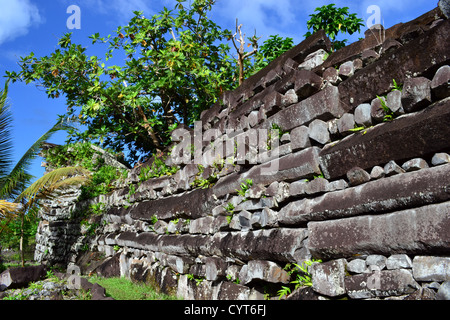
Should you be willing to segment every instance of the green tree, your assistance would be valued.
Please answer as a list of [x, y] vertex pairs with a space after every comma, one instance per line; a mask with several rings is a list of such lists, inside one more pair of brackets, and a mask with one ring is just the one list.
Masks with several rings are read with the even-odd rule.
[[293, 39], [288, 37], [284, 38], [277, 35], [272, 35], [265, 41], [262, 46], [260, 46], [259, 50], [256, 56], [254, 67], [255, 71], [258, 71], [264, 68], [274, 60], [287, 51], [291, 49], [294, 45]]
[[349, 8], [345, 7], [341, 8], [335, 7], [335, 4], [329, 4], [315, 9], [316, 13], [310, 15], [311, 19], [307, 23], [307, 28], [313, 30], [308, 32], [303, 36], [308, 37], [319, 30], [323, 29], [332, 42], [334, 51], [344, 47], [348, 39], [340, 40], [336, 40], [336, 36], [340, 33], [349, 33], [350, 35], [356, 32], [360, 32], [362, 26], [364, 26], [362, 19], [358, 18], [356, 14], [349, 14]]
[[[113, 36], [101, 37], [98, 33], [91, 36], [93, 44], [107, 44], [104, 61], [100, 57], [87, 55], [86, 49], [71, 42], [71, 34], [66, 34], [59, 42], [59, 46], [51, 55], [37, 58], [32, 53], [20, 60], [21, 72], [7, 72], [7, 76], [14, 81], [37, 82], [44, 87], [50, 99], [65, 96], [68, 109], [66, 116], [77, 116], [87, 128], [84, 132], [70, 131], [71, 140], [92, 141], [97, 138], [104, 147], [108, 147], [116, 151], [123, 151], [126, 145], [130, 153], [130, 159], [135, 162], [140, 154], [147, 154], [161, 151], [170, 141], [170, 131], [182, 122], [189, 125], [199, 118], [200, 113], [214, 103], [221, 93], [233, 87], [233, 60], [228, 54], [230, 47], [222, 42], [230, 37], [230, 32], [222, 29], [207, 17], [216, 0], [194, 0], [188, 8], [184, 0], [177, 0], [176, 9], [170, 10], [166, 9], [150, 18], [144, 18], [142, 12], [137, 12], [127, 25], [119, 27]], [[105, 65], [114, 57], [127, 57], [124, 65]]]
[[[22, 265], [24, 265], [23, 249], [28, 236], [33, 233], [28, 229], [33, 225], [28, 223], [34, 220], [39, 204], [37, 198], [41, 198], [45, 194], [41, 193], [39, 197], [35, 197], [39, 191], [45, 191], [43, 188], [49, 189], [62, 186], [56, 184], [51, 187], [47, 184], [40, 185], [36, 183], [28, 187], [33, 177], [28, 172], [29, 168], [41, 149], [42, 143], [49, 139], [51, 135], [60, 130], [67, 130], [72, 128], [70, 119], [61, 120], [42, 136], [29, 148], [13, 168], [12, 165], [12, 149], [13, 145], [11, 132], [12, 122], [12, 118], [7, 101], [9, 82], [6, 82], [4, 90], [0, 91], [0, 202], [0, 236], [6, 231], [10, 231], [19, 238], [19, 246], [22, 258]], [[55, 183], [67, 176], [66, 172], [60, 175], [58, 179], [53, 178]]]

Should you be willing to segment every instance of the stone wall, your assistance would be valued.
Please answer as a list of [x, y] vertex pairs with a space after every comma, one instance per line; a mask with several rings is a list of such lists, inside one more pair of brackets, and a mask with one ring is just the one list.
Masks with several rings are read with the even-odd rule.
[[[181, 169], [173, 175], [140, 182], [139, 174], [150, 162], [130, 171], [127, 179], [119, 183], [114, 192], [89, 201], [77, 202], [75, 197], [43, 213], [38, 232], [36, 258], [45, 262], [83, 265], [82, 271], [106, 276], [118, 275], [153, 283], [163, 292], [177, 294], [186, 299], [210, 300], [278, 298], [277, 293], [284, 285], [293, 289], [287, 299], [449, 299], [450, 273], [450, 125], [450, 53], [448, 49], [450, 22], [438, 7], [414, 20], [385, 30], [380, 26], [368, 30], [363, 39], [329, 55], [330, 41], [322, 31], [314, 34], [247, 80], [235, 91], [225, 93], [219, 101], [204, 113], [194, 129], [185, 129], [180, 136], [204, 137], [187, 155], [191, 162], [179, 164]], [[289, 265], [320, 260], [309, 267], [311, 284], [295, 290]], [[79, 214], [98, 202], [104, 206], [104, 214], [91, 216], [89, 224], [96, 227], [93, 236], [87, 226], [80, 226]], [[176, 147], [167, 163], [179, 163], [182, 155]], [[267, 134], [274, 128], [282, 130], [271, 143]], [[194, 187], [195, 182], [204, 182], [205, 189]], [[393, 80], [402, 87], [395, 87]]]

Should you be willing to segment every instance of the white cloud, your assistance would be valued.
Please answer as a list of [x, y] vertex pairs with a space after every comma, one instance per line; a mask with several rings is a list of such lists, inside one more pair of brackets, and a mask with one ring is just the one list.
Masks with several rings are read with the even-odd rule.
[[234, 32], [236, 18], [243, 25], [243, 29], [247, 34], [247, 36], [252, 36], [256, 30], [257, 35], [266, 38], [271, 35], [278, 34], [284, 36], [288, 36], [293, 31], [292, 26], [296, 24], [297, 19], [295, 1], [291, 0], [251, 0], [247, 1], [237, 0], [223, 0], [217, 2], [217, 6], [214, 10], [215, 15], [219, 15], [227, 28]]
[[30, 0], [0, 0], [0, 45], [7, 41], [13, 40], [21, 36], [26, 35], [31, 27], [38, 25], [43, 22], [38, 10], [37, 6], [30, 2]]
[[[168, 0], [160, 1], [138, 0], [82, 0], [78, 1], [79, 5], [82, 9], [86, 8], [93, 11], [103, 15], [108, 15], [116, 21], [118, 25], [124, 25], [128, 23], [130, 19], [134, 16], [134, 11], [143, 11], [145, 16], [151, 16], [160, 10], [156, 10], [152, 4], [161, 2], [165, 3]], [[68, 4], [74, 1], [72, 0], [65, 0], [64, 2]]]

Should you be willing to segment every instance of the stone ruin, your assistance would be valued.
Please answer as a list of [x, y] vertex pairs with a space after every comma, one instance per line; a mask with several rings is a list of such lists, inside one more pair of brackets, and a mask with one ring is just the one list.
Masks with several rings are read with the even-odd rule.
[[[410, 22], [398, 24], [388, 29], [378, 25], [365, 32], [365, 38], [330, 54], [331, 44], [324, 32], [317, 32], [248, 79], [236, 90], [224, 94], [219, 101], [201, 115], [201, 133], [213, 132], [216, 138], [244, 143], [243, 161], [204, 162], [202, 167], [191, 158], [175, 175], [140, 181], [139, 174], [150, 162], [129, 171], [128, 178], [117, 185], [113, 192], [91, 200], [77, 201], [77, 192], [41, 213], [35, 257], [45, 264], [80, 265], [82, 273], [125, 277], [154, 284], [160, 291], [195, 300], [262, 299], [278, 299], [277, 292], [293, 280], [286, 265], [319, 260], [308, 268], [311, 284], [294, 290], [282, 299], [449, 299], [450, 291], [450, 88], [450, 22], [442, 1], [438, 7]], [[261, 152], [247, 136], [256, 129], [281, 129], [279, 143]], [[90, 223], [97, 226], [94, 235], [89, 235], [76, 215], [95, 203], [104, 204], [104, 213], [90, 218]], [[201, 154], [206, 155], [216, 151], [209, 139], [201, 144]], [[206, 181], [212, 177], [216, 179], [206, 188], [194, 188], [193, 181]], [[251, 181], [245, 189], [240, 186]], [[271, 173], [263, 172], [275, 167]]]

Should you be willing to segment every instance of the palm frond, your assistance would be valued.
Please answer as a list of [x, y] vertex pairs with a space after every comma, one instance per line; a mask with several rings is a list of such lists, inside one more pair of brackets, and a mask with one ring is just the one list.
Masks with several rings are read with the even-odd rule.
[[82, 167], [63, 167], [50, 172], [46, 174], [35, 182], [25, 190], [17, 197], [15, 202], [20, 202], [24, 198], [30, 199], [32, 202], [37, 195], [37, 194], [41, 192], [45, 192], [45, 194], [49, 194], [55, 190], [60, 188], [75, 184], [86, 183], [89, 179], [91, 173], [86, 169]]
[[12, 157], [12, 139], [11, 135], [12, 117], [7, 100], [9, 81], [5, 85], [5, 89], [0, 91], [0, 179], [8, 174], [11, 165]]
[[0, 200], [0, 220], [7, 219], [9, 219], [15, 216], [19, 209], [20, 205], [17, 203], [11, 203], [4, 200]]
[[37, 156], [43, 143], [47, 140], [56, 132], [62, 130], [67, 130], [73, 128], [74, 121], [70, 119], [61, 119], [48, 131], [39, 138], [26, 152], [7, 176], [0, 179], [0, 197], [4, 197], [11, 198], [12, 195], [20, 194], [20, 193], [28, 183], [24, 183], [24, 179], [32, 180], [32, 176], [26, 172], [27, 170]]

